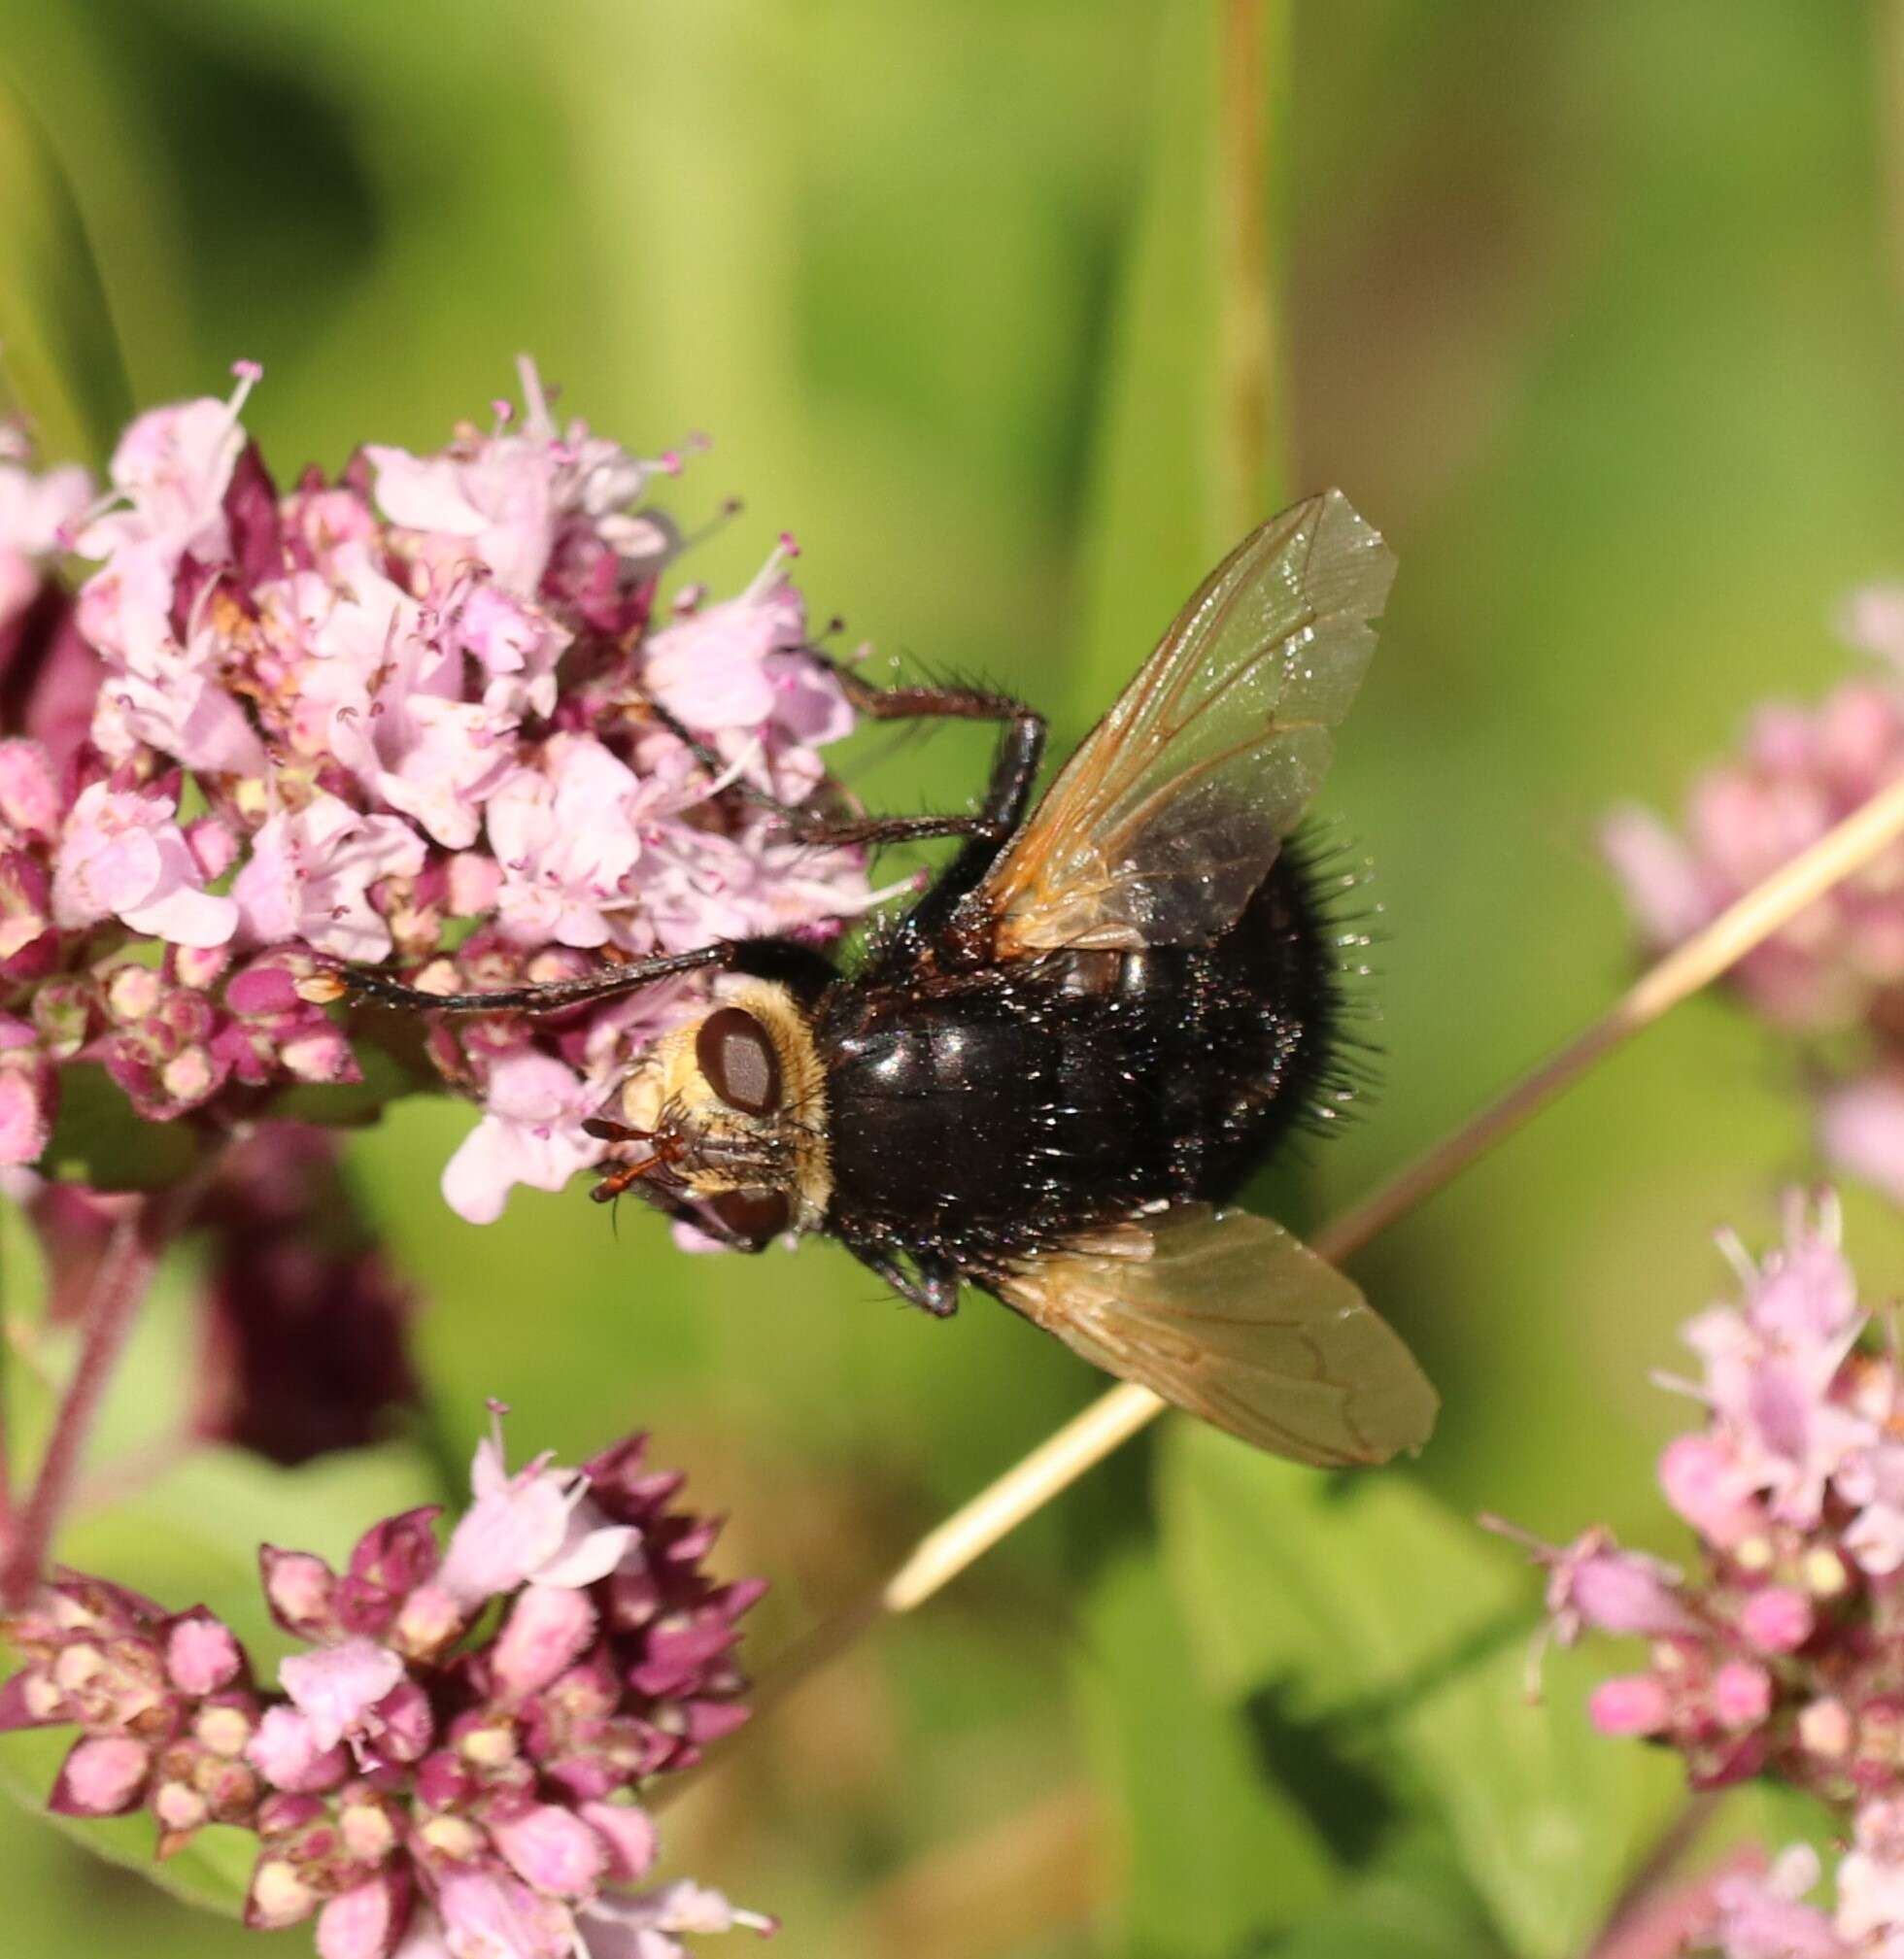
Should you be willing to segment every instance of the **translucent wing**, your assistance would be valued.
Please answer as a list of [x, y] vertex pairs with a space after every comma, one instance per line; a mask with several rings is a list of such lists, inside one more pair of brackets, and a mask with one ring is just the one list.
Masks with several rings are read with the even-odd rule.
[[1350, 1282], [1278, 1226], [1248, 1212], [1177, 1207], [1154, 1226], [1127, 1226], [1066, 1251], [1034, 1260], [998, 1288], [1010, 1304], [1098, 1366], [1262, 1448], [1321, 1468], [1378, 1463], [1427, 1440], [1439, 1399], [1407, 1347]]
[[1231, 925], [1264, 879], [1325, 775], [1332, 752], [1331, 733], [1353, 701], [1375, 647], [1374, 626], [1394, 576], [1394, 557], [1340, 491], [1331, 490], [1285, 512], [1244, 540], [1191, 599], [1145, 666], [1066, 765], [1024, 830], [972, 895], [991, 915], [1002, 954], [1064, 947], [1134, 949], [1146, 945], [1207, 942]]

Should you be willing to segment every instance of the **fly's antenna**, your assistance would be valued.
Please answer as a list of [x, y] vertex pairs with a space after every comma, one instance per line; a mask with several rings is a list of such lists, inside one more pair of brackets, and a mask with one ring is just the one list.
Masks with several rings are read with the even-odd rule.
[[370, 968], [338, 964], [296, 983], [300, 997], [321, 1005], [351, 998], [422, 1011], [467, 1012], [523, 1011], [532, 1013], [555, 1012], [618, 996], [656, 981], [690, 971], [731, 965], [739, 950], [732, 942], [724, 941], [686, 952], [620, 963], [594, 973], [562, 980], [498, 990], [442, 993], [409, 985]]

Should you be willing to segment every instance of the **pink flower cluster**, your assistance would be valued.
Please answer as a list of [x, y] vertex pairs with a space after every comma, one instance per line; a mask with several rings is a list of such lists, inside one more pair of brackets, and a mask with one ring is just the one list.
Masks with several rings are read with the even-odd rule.
[[[31, 1164], [47, 1146], [67, 1066], [98, 1064], [143, 1118], [218, 1125], [269, 1112], [288, 1089], [357, 1082], [376, 1015], [346, 1028], [296, 991], [320, 961], [401, 962], [431, 987], [561, 976], [616, 953], [666, 952], [767, 930], [826, 936], [872, 901], [859, 853], [801, 847], [751, 791], [798, 801], [823, 780], [819, 749], [850, 730], [853, 717], [831, 666], [814, 655], [785, 539], [750, 586], [720, 603], [689, 584], [663, 608], [660, 583], [687, 547], [675, 524], [644, 496], [681, 458], [642, 461], [578, 421], [560, 423], [527, 361], [523, 415], [498, 402], [490, 433], [464, 426], [435, 455], [367, 445], [333, 482], [311, 470], [281, 493], [239, 420], [257, 370], [241, 363], [235, 394], [150, 411], [124, 432], [102, 498], [72, 469], [34, 476], [11, 440], [0, 477], [0, 1163]], [[515, 1182], [553, 1190], [604, 1150], [581, 1131], [641, 1047], [696, 996], [687, 981], [545, 1028], [522, 1018], [437, 1030], [427, 1058], [487, 1113], [445, 1175], [446, 1196], [466, 1218], [493, 1219]], [[62, 553], [95, 565], [74, 594], [55, 576]], [[391, 1039], [395, 1063], [415, 1068], [414, 1043]]]
[[679, 1959], [677, 1933], [771, 1926], [691, 1883], [633, 1893], [656, 1857], [656, 1831], [636, 1793], [652, 1776], [692, 1765], [704, 1744], [744, 1721], [735, 1624], [765, 1588], [756, 1581], [716, 1586], [702, 1568], [719, 1527], [670, 1506], [682, 1479], [647, 1469], [638, 1435], [571, 1472], [543, 1458], [511, 1474], [498, 1427], [476, 1453], [473, 1503], [440, 1545], [429, 1509], [393, 1517], [366, 1532], [342, 1573], [309, 1553], [262, 1550], [263, 1586], [275, 1620], [306, 1647], [280, 1665], [277, 1691], [261, 1689], [237, 1637], [202, 1607], [177, 1615], [102, 1580], [63, 1573], [0, 1630], [27, 1664], [0, 1688], [0, 1728], [74, 1724], [82, 1730], [59, 1773], [49, 1806], [63, 1815], [98, 1817], [150, 1809], [166, 1857], [211, 1822], [244, 1828], [260, 1839], [245, 1914], [255, 1928], [287, 1927], [315, 1917], [322, 1959]]
[[[1816, 708], [1772, 703], [1756, 711], [1741, 756], [1701, 775], [1687, 796], [1683, 835], [1641, 807], [1617, 809], [1603, 825], [1600, 839], [1645, 939], [1656, 951], [1677, 945], [1904, 772], [1904, 591], [1876, 589], [1857, 593], [1846, 612], [1845, 636], [1888, 666], [1845, 683]], [[1739, 961], [1727, 981], [1772, 1024], [1819, 1042], [1816, 1114], [1820, 1143], [1830, 1163], [1904, 1202], [1904, 845], [1894, 845]]]
[[1700, 1538], [1702, 1570], [1696, 1581], [1592, 1530], [1563, 1552], [1536, 1548], [1549, 1571], [1547, 1604], [1553, 1637], [1568, 1643], [1584, 1628], [1649, 1640], [1649, 1666], [1602, 1683], [1589, 1701], [1590, 1719], [1604, 1734], [1647, 1737], [1683, 1754], [1694, 1786], [1712, 1788], [1766, 1773], [1812, 1792], [1851, 1819], [1854, 1846], [1839, 1865], [1834, 1911], [1802, 1902], [1820, 1875], [1810, 1852], [1787, 1853], [1766, 1877], [1734, 1872], [1715, 1886], [1712, 1939], [1731, 1959], [1904, 1957], [1904, 1377], [1895, 1351], [1870, 1352], [1858, 1343], [1869, 1322], [1841, 1245], [1837, 1205], [1827, 1197], [1813, 1210], [1793, 1199], [1782, 1247], [1757, 1264], [1729, 1235], [1721, 1241], [1743, 1287], [1740, 1304], [1716, 1304], [1687, 1324], [1684, 1338], [1702, 1365], [1697, 1380], [1666, 1380], [1704, 1405], [1705, 1424], [1667, 1445], [1658, 1469], [1666, 1500]]

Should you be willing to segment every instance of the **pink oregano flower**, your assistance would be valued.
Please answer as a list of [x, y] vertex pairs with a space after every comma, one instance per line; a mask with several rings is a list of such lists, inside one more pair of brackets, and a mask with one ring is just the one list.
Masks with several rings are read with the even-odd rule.
[[[824, 939], [874, 901], [860, 851], [808, 849], [747, 794], [801, 799], [824, 779], [820, 749], [852, 728], [839, 680], [810, 640], [787, 538], [736, 597], [661, 589], [689, 548], [671, 516], [644, 499], [682, 459], [643, 460], [577, 420], [559, 420], [533, 366], [523, 362], [523, 414], [503, 407], [489, 433], [465, 425], [432, 455], [370, 444], [333, 481], [309, 471], [282, 490], [242, 424], [256, 367], [240, 362], [232, 394], [149, 410], [124, 432], [101, 500], [78, 472], [33, 473], [16, 430], [0, 441], [0, 675], [25, 713], [0, 736], [0, 1003], [20, 1032], [0, 1053], [0, 1165], [33, 1163], [54, 1131], [65, 1068], [100, 1064], [145, 1121], [190, 1117], [206, 1131], [271, 1114], [275, 1091], [364, 1082], [359, 1050], [387, 1038], [378, 1083], [426, 1077], [477, 1102], [482, 1114], [445, 1178], [445, 1197], [467, 1219], [493, 1219], [519, 1182], [552, 1190], [602, 1153], [584, 1131], [647, 1043], [703, 995], [688, 980], [633, 1013], [612, 1003], [548, 1023], [485, 1018], [394, 1039], [388, 1019], [301, 1011], [296, 986], [325, 961], [394, 962], [426, 986], [471, 987], [576, 970], [580, 962], [769, 930]], [[92, 565], [76, 592], [59, 582], [67, 554]]]
[[657, 1832], [638, 1796], [653, 1776], [692, 1765], [702, 1747], [745, 1719], [735, 1624], [765, 1589], [755, 1581], [716, 1585], [703, 1571], [716, 1527], [672, 1505], [680, 1478], [647, 1469], [639, 1435], [570, 1470], [540, 1458], [511, 1474], [497, 1426], [476, 1454], [474, 1502], [441, 1546], [432, 1510], [391, 1517], [364, 1535], [341, 1572], [309, 1553], [263, 1548], [262, 1581], [273, 1615], [306, 1648], [282, 1661], [275, 1686], [259, 1681], [234, 1634], [201, 1607], [180, 1615], [105, 1582], [66, 1572], [0, 1628], [26, 1664], [0, 1687], [0, 1727], [73, 1725], [81, 1730], [49, 1798], [55, 1811], [84, 1818], [149, 1810], [168, 1857], [211, 1822], [250, 1831], [259, 1840], [245, 1915], [266, 1930], [315, 1919], [319, 1959], [671, 1959], [683, 1935], [773, 1925], [685, 1880], [638, 1893], [658, 1855]]
[[[1737, 757], [1705, 771], [1692, 783], [1678, 828], [1637, 805], [1615, 809], [1601, 826], [1600, 840], [1645, 944], [1657, 952], [1680, 943], [1904, 773], [1904, 591], [1876, 587], [1854, 594], [1840, 622], [1844, 637], [1875, 661], [1813, 707], [1774, 702], [1757, 709]], [[1771, 1024], [1816, 1047], [1807, 1072], [1819, 1142], [1829, 1164], [1904, 1202], [1904, 845], [1892, 845], [1739, 960], [1723, 982]]]
[[1681, 1753], [1694, 1787], [1713, 1788], [1767, 1773], [1817, 1795], [1842, 1819], [1853, 1846], [1837, 1867], [1835, 1904], [1808, 1902], [1822, 1874], [1810, 1850], [1787, 1851], [1766, 1875], [1735, 1870], [1713, 1886], [1701, 1940], [1734, 1959], [1877, 1959], [1904, 1953], [1904, 1715], [1896, 1691], [1904, 1660], [1904, 1604], [1894, 1576], [1904, 1566], [1904, 1444], [1896, 1440], [1904, 1393], [1895, 1347], [1863, 1344], [1868, 1319], [1842, 1246], [1839, 1207], [1828, 1194], [1813, 1205], [1789, 1200], [1783, 1245], [1755, 1262], [1729, 1233], [1720, 1242], [1737, 1275], [1741, 1296], [1702, 1311], [1684, 1329], [1698, 1373], [1665, 1380], [1704, 1409], [1702, 1426], [1668, 1444], [1659, 1466], [1666, 1500], [1699, 1537], [1701, 1571], [1686, 1577], [1590, 1530], [1569, 1550], [1533, 1547], [1550, 1574], [1547, 1601], [1552, 1636], [1569, 1641], [1585, 1629], [1647, 1640], [1647, 1665], [1600, 1683], [1586, 1711], [1603, 1736], [1645, 1738]]

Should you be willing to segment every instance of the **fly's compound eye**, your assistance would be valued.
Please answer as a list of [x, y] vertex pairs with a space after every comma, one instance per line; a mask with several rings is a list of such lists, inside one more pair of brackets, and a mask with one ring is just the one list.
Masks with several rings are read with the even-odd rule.
[[758, 1117], [769, 1114], [779, 1106], [782, 1093], [781, 1071], [778, 1058], [767, 1031], [754, 1016], [740, 1008], [731, 1006], [718, 1008], [703, 1021], [696, 1038], [696, 1057], [698, 1067], [717, 1097], [733, 1108]]

